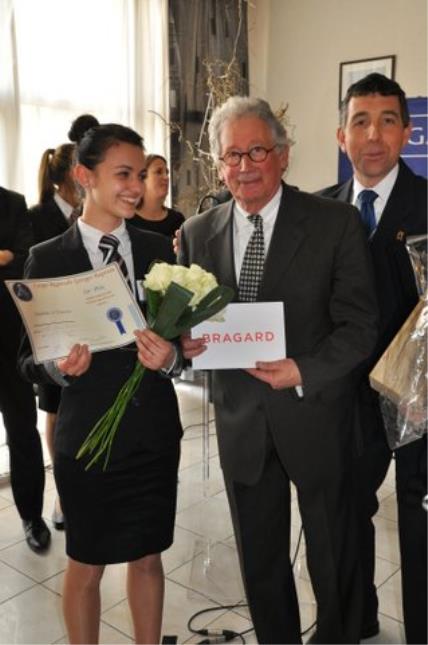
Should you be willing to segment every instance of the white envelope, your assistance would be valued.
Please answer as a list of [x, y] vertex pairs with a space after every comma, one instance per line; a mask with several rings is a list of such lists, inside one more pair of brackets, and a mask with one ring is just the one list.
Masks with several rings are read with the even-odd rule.
[[205, 336], [207, 340], [207, 350], [201, 355], [193, 359], [192, 363], [194, 369], [229, 369], [255, 367], [256, 361], [270, 361], [286, 358], [286, 350], [284, 304], [280, 302], [258, 302], [254, 303], [230, 303], [223, 312], [223, 322], [206, 321], [194, 327], [191, 333], [192, 337], [196, 338]]

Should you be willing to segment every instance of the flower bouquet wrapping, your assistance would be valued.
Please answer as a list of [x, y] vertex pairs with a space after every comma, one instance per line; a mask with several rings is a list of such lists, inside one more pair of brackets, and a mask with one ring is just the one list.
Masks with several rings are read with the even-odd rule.
[[417, 236], [408, 238], [407, 247], [420, 297], [420, 301], [405, 322], [370, 374], [371, 386], [380, 393], [380, 404], [389, 446], [393, 450], [422, 437], [427, 431], [427, 346], [426, 342], [428, 322], [428, 298], [426, 269], [427, 265], [426, 236]]
[[[143, 282], [145, 290], [147, 306], [146, 316], [148, 327], [168, 341], [176, 338], [196, 325], [218, 314], [233, 298], [233, 290], [228, 287], [218, 285], [214, 275], [193, 264], [189, 267], [168, 264], [163, 262], [157, 262], [152, 265]], [[92, 457], [86, 466], [86, 471], [104, 455], [104, 471], [108, 463], [115, 436], [127, 406], [138, 387], [145, 373], [145, 368], [137, 359], [133, 372], [120, 390], [114, 402], [94, 426], [81, 446], [76, 456], [77, 460], [86, 455]]]

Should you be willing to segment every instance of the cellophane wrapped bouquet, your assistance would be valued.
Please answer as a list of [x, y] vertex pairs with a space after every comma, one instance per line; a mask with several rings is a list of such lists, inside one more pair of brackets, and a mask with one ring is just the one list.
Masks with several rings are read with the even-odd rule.
[[396, 449], [420, 438], [427, 432], [427, 337], [428, 315], [427, 266], [427, 235], [409, 237], [406, 244], [413, 270], [420, 299], [417, 305], [369, 375], [372, 387], [380, 393], [380, 403], [389, 445], [392, 450]]

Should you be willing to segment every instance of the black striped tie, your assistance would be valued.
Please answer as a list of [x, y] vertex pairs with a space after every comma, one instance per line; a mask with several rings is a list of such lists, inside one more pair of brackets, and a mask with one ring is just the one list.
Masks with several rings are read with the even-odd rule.
[[117, 262], [132, 292], [132, 287], [126, 263], [124, 259], [118, 251], [119, 241], [114, 235], [103, 235], [100, 240], [99, 247], [103, 254], [104, 264], [106, 265], [112, 262]]

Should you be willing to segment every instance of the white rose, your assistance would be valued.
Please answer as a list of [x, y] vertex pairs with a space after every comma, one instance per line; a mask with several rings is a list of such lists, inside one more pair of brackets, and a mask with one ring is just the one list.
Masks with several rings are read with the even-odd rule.
[[211, 291], [218, 285], [214, 275], [204, 270], [198, 265], [192, 264], [188, 270], [186, 287], [194, 294], [189, 304], [193, 308]]
[[144, 286], [153, 291], [159, 291], [164, 294], [172, 281], [189, 290], [194, 294], [189, 304], [193, 308], [210, 292], [219, 285], [214, 275], [206, 271], [196, 264], [192, 264], [190, 268], [178, 265], [170, 265], [166, 263], [156, 263], [145, 277]]
[[183, 287], [187, 289], [187, 278], [188, 268], [184, 266], [177, 265], [172, 266], [171, 276], [171, 280]]
[[150, 270], [148, 274], [146, 274], [145, 279], [143, 283], [144, 287], [153, 291], [159, 291], [164, 293], [168, 287], [171, 281], [171, 277], [173, 266], [166, 263], [155, 263]]

